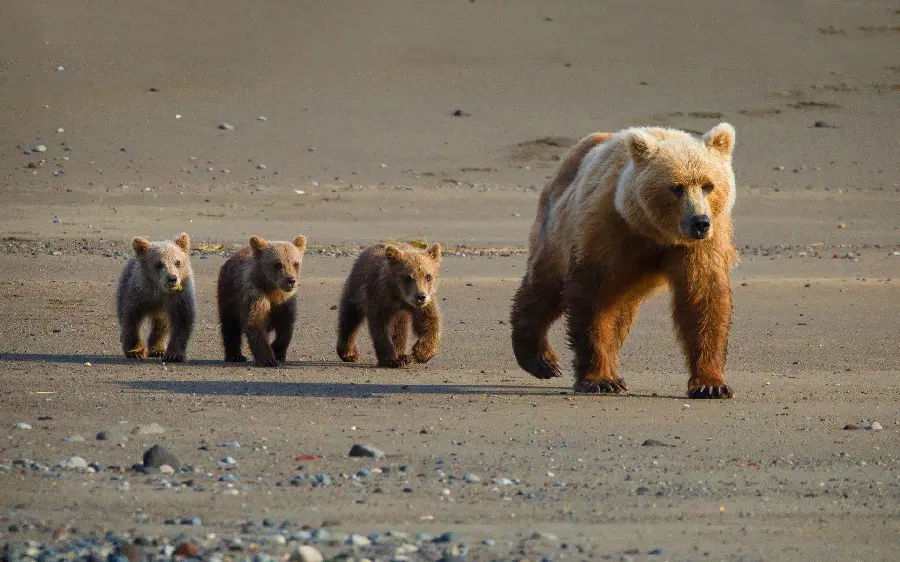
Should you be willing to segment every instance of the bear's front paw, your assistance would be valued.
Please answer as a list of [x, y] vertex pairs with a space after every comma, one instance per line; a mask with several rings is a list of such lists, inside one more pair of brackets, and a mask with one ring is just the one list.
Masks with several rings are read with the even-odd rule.
[[412, 355], [416, 362], [424, 364], [431, 360], [436, 354], [435, 350], [426, 347], [418, 342], [413, 346], [413, 351]]
[[242, 363], [248, 361], [247, 357], [242, 354], [232, 355], [226, 356], [225, 362], [234, 363]]
[[612, 393], [617, 394], [629, 391], [623, 379], [617, 379], [614, 381], [603, 380], [597, 381], [578, 381], [573, 385], [574, 392], [581, 393], [597, 394], [602, 393]]
[[386, 359], [378, 361], [378, 367], [387, 368], [399, 368], [407, 366], [411, 363], [412, 359], [411, 355], [401, 355], [394, 359]]
[[555, 354], [544, 354], [543, 356], [534, 358], [526, 367], [526, 371], [539, 379], [547, 379], [561, 377], [562, 373], [556, 359]]
[[151, 348], [148, 353], [148, 357], [162, 357], [164, 356], [166, 352], [165, 348]]
[[130, 349], [125, 351], [125, 356], [129, 358], [144, 359], [148, 357], [148, 349], [143, 345], [138, 345]]
[[275, 368], [281, 366], [281, 364], [278, 360], [274, 358], [269, 358], [271, 359], [259, 360], [256, 361], [256, 366], [258, 367]]
[[692, 399], [730, 399], [734, 397], [733, 391], [726, 384], [722, 384], [718, 385], [700, 385], [688, 389], [688, 397]]
[[357, 362], [359, 359], [359, 355], [358, 350], [355, 346], [351, 346], [345, 350], [338, 348], [337, 352], [341, 360], [345, 362]]
[[162, 356], [163, 362], [184, 362], [186, 358], [185, 353], [176, 352], [172, 351], [168, 351]]

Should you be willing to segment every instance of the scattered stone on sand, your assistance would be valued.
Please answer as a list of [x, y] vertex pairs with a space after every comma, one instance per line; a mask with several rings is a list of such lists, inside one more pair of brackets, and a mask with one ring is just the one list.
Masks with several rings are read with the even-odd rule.
[[132, 430], [132, 434], [137, 435], [150, 435], [161, 434], [165, 432], [165, 430], [162, 426], [155, 422], [144, 425], [139, 425]]
[[476, 483], [481, 482], [481, 478], [477, 475], [473, 473], [466, 473], [464, 476], [464, 480], [469, 483]]
[[853, 424], [848, 424], [843, 427], [844, 430], [858, 430], [861, 428], [857, 425]]
[[453, 113], [452, 115], [456, 117], [467, 117], [471, 115], [470, 113], [462, 109], [456, 109]]
[[348, 544], [349, 544], [355, 547], [364, 547], [369, 546], [373, 543], [368, 537], [358, 534], [352, 534], [348, 540]]
[[223, 457], [218, 463], [219, 468], [226, 468], [235, 466], [238, 462], [232, 457]]
[[265, 117], [266, 116], [260, 115], [256, 117], [256, 120], [261, 121], [267, 121], [267, 118]]
[[14, 429], [23, 430], [31, 430], [32, 426], [30, 424], [23, 422], [16, 422], [13, 426]]
[[372, 446], [368, 445], [354, 444], [349, 451], [348, 456], [353, 457], [363, 457], [382, 458], [385, 456], [384, 452]]
[[176, 547], [173, 553], [176, 556], [181, 556], [187, 558], [195, 558], [199, 557], [200, 553], [199, 548], [195, 544], [188, 542], [180, 542]]
[[164, 465], [168, 465], [172, 467], [176, 470], [181, 467], [180, 460], [172, 453], [165, 448], [157, 444], [146, 451], [143, 456], [143, 465], [146, 467], [159, 468]]
[[232, 442], [228, 442], [217, 444], [218, 447], [225, 448], [240, 448], [241, 444], [237, 441], [230, 441]]
[[656, 439], [646, 439], [642, 444], [642, 446], [649, 447], [664, 447], [668, 446], [668, 445]]
[[219, 129], [224, 130], [232, 131], [236, 128], [234, 126], [226, 122], [221, 122], [218, 126]]
[[33, 150], [36, 152], [43, 153], [47, 151], [47, 147], [42, 144], [40, 145], [35, 146]]
[[126, 435], [120, 431], [113, 429], [103, 430], [96, 434], [96, 440], [105, 441], [114, 441], [118, 442], [127, 441], [128, 439]]
[[865, 429], [870, 430], [882, 430], [883, 426], [878, 422], [874, 421], [865, 425]]
[[296, 548], [289, 558], [290, 562], [323, 562], [324, 559], [322, 554], [314, 547], [306, 545], [303, 545]]
[[261, 164], [257, 164], [256, 168], [260, 170], [264, 170], [268, 168], [267, 167], [265, 164], [259, 163]]
[[56, 465], [57, 467], [67, 469], [87, 469], [89, 465], [85, 459], [76, 456], [59, 461]]
[[78, 435], [70, 435], [64, 437], [63, 440], [67, 442], [84, 442], [85, 440], [84, 436]]

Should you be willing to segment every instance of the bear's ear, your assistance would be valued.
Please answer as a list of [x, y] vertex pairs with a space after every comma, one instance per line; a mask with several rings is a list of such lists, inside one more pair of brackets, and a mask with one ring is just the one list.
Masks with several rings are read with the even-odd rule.
[[404, 261], [404, 257], [402, 251], [395, 246], [391, 245], [387, 245], [385, 248], [385, 255], [391, 260], [396, 262], [400, 262]]
[[735, 130], [733, 126], [724, 122], [717, 125], [707, 132], [703, 137], [703, 141], [708, 148], [716, 150], [724, 156], [730, 156], [733, 150], [735, 143]]
[[295, 245], [300, 252], [304, 252], [307, 246], [307, 238], [303, 235], [299, 235], [293, 240], [293, 244]]
[[185, 252], [189, 252], [190, 248], [190, 241], [189, 237], [187, 233], [183, 233], [174, 240], [175, 244]]
[[636, 162], [644, 162], [654, 157], [659, 149], [659, 139], [652, 135], [642, 130], [633, 130], [628, 140], [628, 148], [632, 159]]
[[250, 245], [252, 249], [256, 252], [262, 251], [268, 247], [268, 242], [265, 240], [257, 236], [250, 237]]
[[151, 243], [147, 240], [141, 237], [137, 237], [133, 239], [132, 247], [135, 253], [139, 255], [150, 249]]
[[441, 247], [439, 243], [434, 243], [426, 250], [426, 254], [434, 261], [437, 263], [440, 263], [441, 257]]

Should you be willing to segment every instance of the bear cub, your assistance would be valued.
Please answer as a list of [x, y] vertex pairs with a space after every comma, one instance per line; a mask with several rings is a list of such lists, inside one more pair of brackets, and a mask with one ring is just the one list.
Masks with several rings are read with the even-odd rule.
[[[189, 258], [190, 242], [187, 234], [183, 233], [173, 241], [152, 242], [140, 237], [134, 238], [132, 245], [135, 254], [127, 263], [119, 279], [116, 300], [121, 343], [125, 356], [131, 358], [161, 357], [168, 362], [181, 362], [185, 360], [188, 341], [193, 329], [196, 313], [194, 286]], [[151, 330], [146, 346], [141, 336], [141, 325], [146, 318], [150, 319]]]
[[[377, 358], [379, 367], [398, 368], [409, 364], [413, 361], [426, 364], [437, 352], [440, 340], [440, 322], [438, 305], [435, 298], [442, 247], [435, 243], [422, 252], [407, 246], [378, 244], [365, 249], [356, 260], [346, 281], [340, 303], [337, 352], [343, 361], [356, 362], [360, 357], [354, 341], [356, 333], [363, 320], [367, 321]], [[408, 354], [407, 343], [410, 327], [418, 338], [412, 348], [412, 355]]]
[[[251, 237], [249, 246], [238, 251], [223, 264], [218, 277], [218, 307], [226, 362], [243, 362], [248, 360], [241, 352], [242, 333], [245, 335], [257, 366], [275, 367], [286, 361], [286, 353], [292, 337], [296, 314], [296, 287], [306, 245], [306, 236], [299, 235], [292, 242], [268, 241], [256, 236]], [[273, 331], [276, 337], [270, 342], [270, 335]]]

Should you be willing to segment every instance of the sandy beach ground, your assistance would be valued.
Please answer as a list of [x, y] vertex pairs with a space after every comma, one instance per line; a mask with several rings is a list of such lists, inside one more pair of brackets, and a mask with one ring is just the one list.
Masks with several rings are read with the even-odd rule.
[[[493, 1], [76, 3], [11, 0], [0, 4], [0, 432], [0, 540], [9, 555], [97, 551], [132, 559], [187, 542], [207, 559], [280, 557], [310, 543], [327, 557], [392, 560], [896, 560], [900, 555], [900, 166], [900, 10], [896, 2], [680, 3]], [[571, 394], [571, 377], [539, 382], [517, 368], [509, 344], [508, 305], [526, 265], [524, 251], [540, 188], [568, 146], [587, 133], [659, 124], [701, 133], [722, 120], [737, 127], [735, 228], [742, 261], [732, 274], [736, 306], [727, 368], [734, 401], [685, 400], [687, 378], [663, 294], [647, 301], [621, 357], [629, 395], [596, 397]], [[362, 364], [342, 365], [333, 350], [340, 287], [359, 246], [387, 239], [440, 241], [446, 250], [440, 278], [445, 342], [432, 363], [401, 370], [375, 369], [369, 338], [361, 337]], [[215, 310], [215, 276], [226, 255], [253, 234], [284, 240], [302, 233], [311, 241], [300, 284], [299, 319], [287, 366], [275, 370], [223, 366]], [[136, 235], [168, 239], [184, 230], [192, 236], [200, 313], [187, 364], [135, 363], [121, 359], [113, 303], [115, 283]], [[128, 471], [154, 443], [168, 448], [186, 468], [173, 476]], [[59, 468], [56, 463], [76, 456], [96, 464], [99, 472]], [[355, 443], [375, 445], [385, 458], [349, 458]], [[571, 360], [559, 325], [552, 338], [567, 367]], [[164, 433], [132, 433], [155, 422]]]

